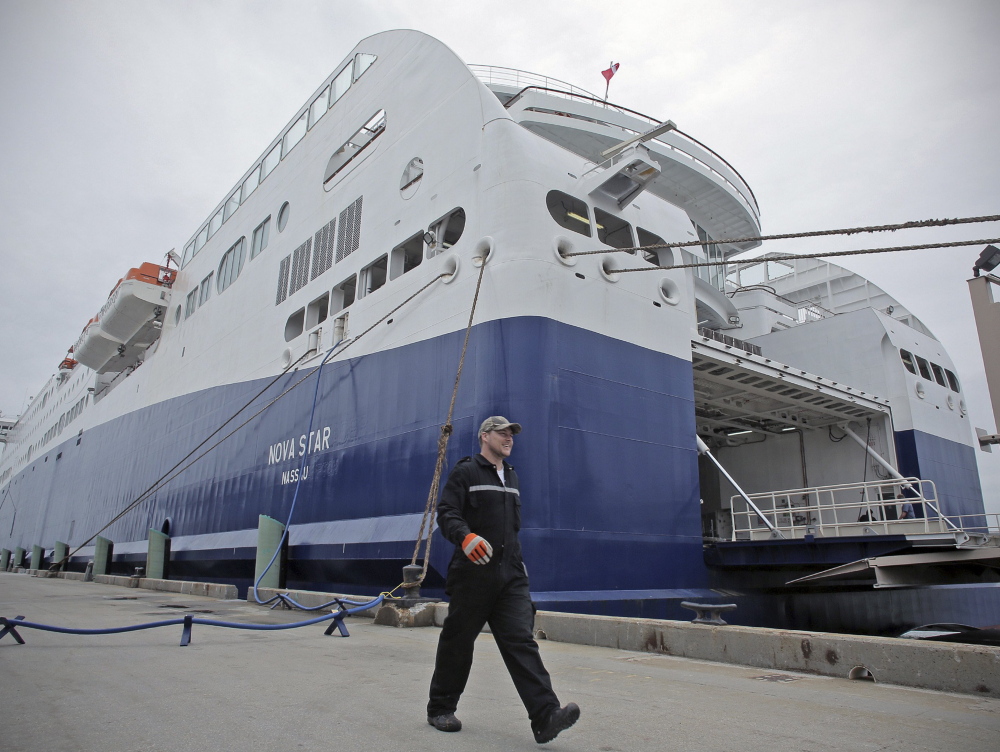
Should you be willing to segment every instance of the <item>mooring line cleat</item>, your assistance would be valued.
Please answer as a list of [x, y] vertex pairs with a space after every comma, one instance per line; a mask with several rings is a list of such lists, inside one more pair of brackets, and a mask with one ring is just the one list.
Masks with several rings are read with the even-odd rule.
[[580, 717], [580, 709], [576, 704], [571, 702], [564, 707], [558, 708], [551, 712], [545, 722], [537, 729], [533, 729], [535, 741], [540, 744], [544, 744], [556, 738], [558, 734], [574, 725]]
[[456, 732], [462, 730], [462, 723], [453, 713], [441, 715], [432, 717], [428, 715], [428, 724], [443, 732]]

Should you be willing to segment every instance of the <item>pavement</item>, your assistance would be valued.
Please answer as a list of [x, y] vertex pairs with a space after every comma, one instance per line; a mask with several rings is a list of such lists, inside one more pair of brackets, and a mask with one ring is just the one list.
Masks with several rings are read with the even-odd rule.
[[[285, 751], [289, 750], [416, 751], [467, 750], [486, 752], [536, 749], [523, 708], [489, 634], [481, 636], [469, 685], [458, 710], [464, 729], [447, 735], [426, 724], [425, 705], [439, 630], [435, 627], [404, 629], [376, 625], [369, 619], [347, 619], [351, 637], [324, 636], [325, 624], [284, 631], [259, 632], [194, 625], [191, 645], [180, 648], [180, 625], [114, 635], [84, 636], [20, 629], [25, 646], [7, 636], [0, 640], [0, 748], [7, 750], [134, 752], [186, 749]], [[555, 642], [541, 641], [542, 654], [562, 703], [576, 701], [583, 711], [580, 721], [544, 748], [609, 752], [664, 750], [800, 752], [897, 750], [1000, 751], [1000, 699]], [[273, 611], [244, 602], [0, 572], [0, 615], [56, 625], [94, 628], [156, 621], [185, 615], [242, 622], [275, 623], [303, 620], [302, 613]]]

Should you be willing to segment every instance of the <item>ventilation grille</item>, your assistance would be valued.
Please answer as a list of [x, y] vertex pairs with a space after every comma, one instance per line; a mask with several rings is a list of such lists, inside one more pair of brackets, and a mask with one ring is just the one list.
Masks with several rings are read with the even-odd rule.
[[293, 251], [288, 294], [291, 295], [304, 287], [309, 282], [309, 269], [312, 247], [312, 237]]
[[335, 261], [340, 262], [350, 254], [359, 248], [360, 242], [360, 229], [362, 213], [362, 205], [363, 197], [359, 197], [356, 201], [342, 211], [339, 217], [339, 226], [337, 238], [338, 245]]
[[338, 219], [334, 218], [314, 235], [314, 251], [311, 274], [311, 279], [315, 279], [326, 271], [331, 268], [334, 262], [334, 254], [335, 230]]
[[278, 284], [275, 304], [277, 305], [284, 301], [287, 297], [288, 284], [290, 267], [291, 256], [287, 256], [281, 260], [279, 270]]

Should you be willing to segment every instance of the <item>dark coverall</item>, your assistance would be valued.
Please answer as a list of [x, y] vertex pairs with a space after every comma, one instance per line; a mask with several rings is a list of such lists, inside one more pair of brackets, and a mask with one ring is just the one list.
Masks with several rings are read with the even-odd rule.
[[[520, 526], [520, 502], [518, 480], [513, 468], [504, 461], [506, 489], [492, 463], [481, 454], [459, 460], [449, 476], [438, 507], [437, 523], [444, 537], [457, 546], [448, 569], [445, 592], [450, 596], [449, 612], [440, 636], [428, 707], [428, 717], [454, 713], [469, 676], [473, 658], [474, 643], [484, 624], [488, 624], [519, 695], [527, 710], [533, 729], [542, 724], [559, 704], [532, 633], [533, 613], [528, 580], [518, 537]], [[460, 545], [470, 532], [485, 538], [493, 548], [493, 556], [486, 565], [475, 564], [466, 557]]]

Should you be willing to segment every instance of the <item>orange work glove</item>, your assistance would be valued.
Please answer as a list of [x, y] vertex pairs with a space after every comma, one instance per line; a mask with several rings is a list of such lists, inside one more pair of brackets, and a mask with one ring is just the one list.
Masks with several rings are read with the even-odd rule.
[[492, 546], [483, 538], [473, 533], [469, 533], [465, 538], [462, 545], [463, 550], [467, 557], [475, 564], [484, 565], [489, 562], [493, 552]]

